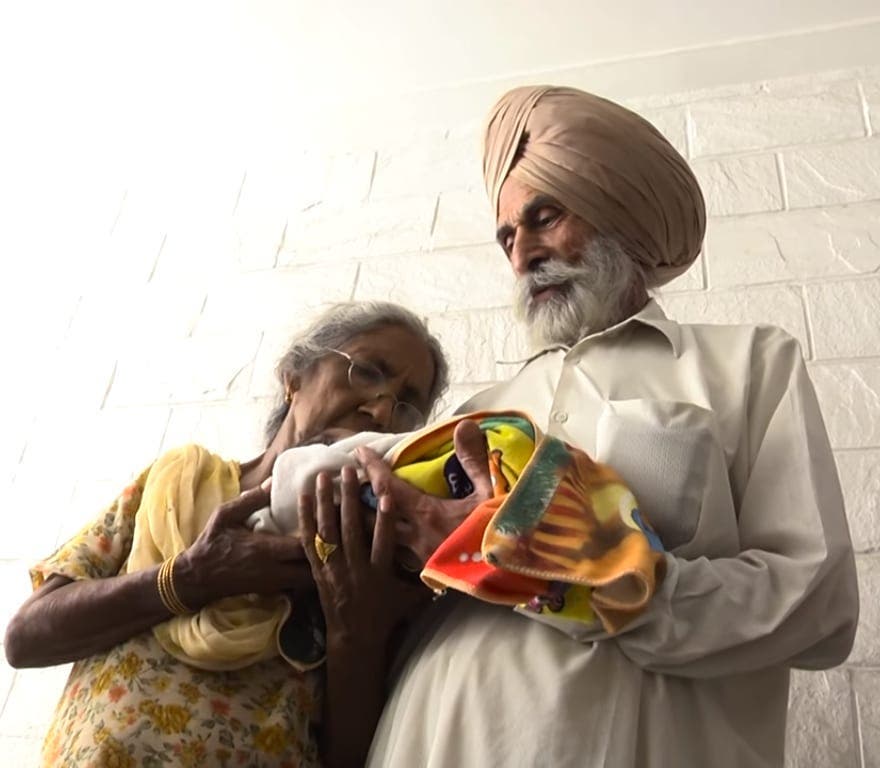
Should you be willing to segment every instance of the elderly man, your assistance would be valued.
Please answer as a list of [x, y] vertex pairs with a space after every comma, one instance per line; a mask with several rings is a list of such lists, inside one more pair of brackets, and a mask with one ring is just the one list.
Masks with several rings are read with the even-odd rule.
[[[776, 327], [681, 325], [666, 317], [648, 292], [689, 268], [700, 250], [706, 221], [702, 194], [685, 161], [654, 128], [635, 114], [602, 98], [568, 88], [528, 87], [504, 95], [489, 115], [485, 133], [484, 179], [496, 213], [498, 239], [518, 280], [516, 307], [542, 348], [514, 378], [474, 397], [460, 409], [515, 408], [526, 410], [547, 430], [616, 468], [635, 492], [666, 548], [666, 577], [646, 613], [611, 638], [598, 627], [576, 626], [524, 610], [516, 612], [463, 598], [443, 598], [400, 669], [373, 744], [370, 766], [457, 768], [464, 766], [642, 767], [781, 766], [790, 668], [821, 669], [843, 662], [852, 644], [859, 609], [853, 558], [834, 460], [797, 341]], [[393, 491], [404, 514], [429, 520], [434, 532], [408, 542], [426, 554], [475, 501], [440, 503], [392, 479], [374, 456], [366, 458], [372, 481]], [[465, 458], [479, 495], [488, 491], [472, 454]]]

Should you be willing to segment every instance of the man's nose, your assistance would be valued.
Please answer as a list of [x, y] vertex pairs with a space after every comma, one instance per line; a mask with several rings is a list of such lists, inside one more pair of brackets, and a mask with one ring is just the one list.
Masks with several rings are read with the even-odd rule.
[[513, 245], [510, 252], [510, 262], [516, 276], [520, 277], [536, 270], [548, 259], [548, 255], [536, 238], [525, 232], [520, 231], [516, 233]]

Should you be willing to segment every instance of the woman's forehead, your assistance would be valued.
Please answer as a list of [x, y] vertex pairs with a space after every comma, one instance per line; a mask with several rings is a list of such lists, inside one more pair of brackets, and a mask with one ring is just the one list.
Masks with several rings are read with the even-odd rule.
[[409, 347], [411, 352], [422, 348], [426, 354], [430, 355], [427, 346], [421, 338], [412, 331], [404, 327], [395, 325], [376, 328], [353, 335], [340, 349], [348, 353], [377, 351], [382, 352], [393, 352], [398, 350], [403, 346]]
[[397, 326], [385, 326], [356, 335], [339, 349], [355, 357], [360, 356], [375, 364], [381, 364], [389, 369], [388, 373], [395, 375], [406, 372], [408, 378], [425, 397], [429, 393], [434, 375], [434, 365], [433, 356], [426, 342], [418, 335], [405, 327]]

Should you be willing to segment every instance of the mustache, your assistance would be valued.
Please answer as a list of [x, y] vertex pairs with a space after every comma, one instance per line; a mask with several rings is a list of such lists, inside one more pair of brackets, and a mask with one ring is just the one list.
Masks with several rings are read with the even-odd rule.
[[519, 281], [519, 287], [525, 292], [532, 294], [548, 287], [570, 282], [583, 277], [584, 265], [581, 259], [572, 264], [555, 259], [542, 263], [535, 271], [525, 274]]

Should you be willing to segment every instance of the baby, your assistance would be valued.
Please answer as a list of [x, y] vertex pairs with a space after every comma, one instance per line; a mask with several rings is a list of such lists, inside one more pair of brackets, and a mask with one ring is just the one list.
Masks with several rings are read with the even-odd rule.
[[298, 502], [300, 494], [304, 492], [313, 493], [317, 476], [321, 472], [327, 472], [337, 477], [344, 466], [360, 467], [354, 456], [354, 450], [361, 446], [369, 447], [384, 457], [386, 461], [390, 460], [397, 446], [413, 433], [401, 434], [390, 434], [373, 432], [345, 433], [336, 430], [323, 433], [308, 443], [285, 451], [277, 457], [273, 469], [270, 507], [266, 507], [252, 514], [246, 524], [254, 530], [280, 534], [295, 533], [298, 527]]

